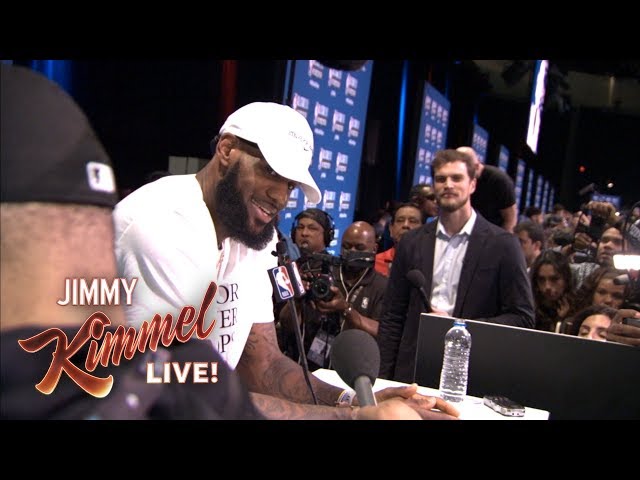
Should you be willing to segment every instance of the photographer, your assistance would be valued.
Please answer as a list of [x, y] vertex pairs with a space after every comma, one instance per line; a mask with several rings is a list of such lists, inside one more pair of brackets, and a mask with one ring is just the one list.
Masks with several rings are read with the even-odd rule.
[[[365, 222], [355, 222], [346, 229], [342, 241], [341, 257], [310, 255], [314, 260], [321, 259], [322, 266], [320, 271], [307, 269], [304, 258], [298, 264], [302, 278], [307, 283], [308, 293], [298, 304], [298, 315], [301, 322], [305, 352], [311, 370], [330, 367], [329, 360], [331, 343], [342, 329], [357, 328], [365, 331], [374, 336], [377, 335], [378, 321], [381, 311], [381, 301], [388, 280], [373, 269], [373, 260], [377, 247], [375, 240], [375, 232], [372, 226]], [[290, 321], [281, 315], [280, 319], [283, 325], [290, 325]], [[370, 261], [366, 261], [362, 256], [370, 252]], [[286, 344], [296, 344], [291, 338]], [[285, 308], [283, 314], [290, 313]], [[294, 334], [289, 330], [289, 337]]]
[[622, 251], [622, 236], [619, 219], [615, 215], [615, 208], [611, 203], [591, 201], [587, 204], [585, 211], [591, 213], [581, 215], [575, 230], [573, 243], [563, 248], [563, 253], [571, 259], [571, 270], [575, 285], [578, 289], [586, 277], [601, 266], [613, 267], [613, 255]]
[[[628, 295], [625, 302], [621, 306], [607, 331], [607, 341], [622, 343], [640, 348], [640, 271], [636, 268], [629, 268], [624, 275], [613, 281], [617, 284], [624, 284], [628, 290]], [[636, 235], [637, 231], [632, 229], [632, 225], [628, 223], [622, 227], [624, 238], [623, 253], [629, 255], [640, 255], [640, 244]], [[638, 219], [632, 215], [629, 220], [632, 222], [638, 223]]]
[[[296, 215], [291, 230], [291, 238], [300, 251], [301, 255], [297, 260], [300, 270], [319, 274], [323, 263], [317, 258], [313, 258], [313, 254], [322, 254], [329, 255], [327, 248], [334, 239], [335, 228], [331, 216], [319, 208], [308, 208]], [[281, 351], [291, 358], [298, 361], [299, 355], [293, 328], [293, 320], [288, 302], [275, 305], [274, 312], [277, 323], [277, 331], [278, 341]], [[297, 300], [298, 311], [304, 308], [303, 300]], [[307, 289], [309, 283], [304, 281]], [[299, 313], [298, 318], [302, 318]]]

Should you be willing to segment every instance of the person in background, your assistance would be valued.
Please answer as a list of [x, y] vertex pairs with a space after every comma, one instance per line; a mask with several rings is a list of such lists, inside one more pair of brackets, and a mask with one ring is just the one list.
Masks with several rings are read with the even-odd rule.
[[417, 206], [421, 210], [426, 222], [432, 222], [438, 215], [438, 206], [433, 186], [426, 184], [417, 184], [412, 187], [409, 193], [409, 197], [408, 202]]
[[514, 231], [520, 242], [527, 265], [527, 271], [530, 271], [531, 266], [535, 260], [541, 253], [544, 248], [545, 243], [544, 232], [540, 224], [535, 223], [532, 221], [524, 221], [517, 224]]
[[[398, 246], [385, 297], [383, 312], [378, 333], [378, 342], [381, 354], [380, 376], [403, 382], [412, 381], [414, 374], [416, 343], [420, 314], [426, 310], [435, 314], [480, 320], [489, 322], [530, 328], [534, 326], [533, 305], [530, 283], [522, 250], [515, 236], [491, 224], [472, 208], [470, 199], [476, 185], [474, 163], [468, 154], [454, 150], [443, 150], [436, 153], [432, 166], [436, 197], [439, 208], [438, 220], [405, 233]], [[428, 297], [429, 305], [425, 305], [418, 288], [414, 287], [406, 275], [413, 270], [418, 270], [424, 275], [425, 283], [422, 287]]]
[[538, 224], [542, 226], [544, 222], [544, 216], [540, 208], [533, 206], [528, 206], [524, 212], [524, 216], [533, 222]]
[[580, 310], [591, 305], [602, 304], [618, 310], [627, 299], [630, 292], [629, 284], [623, 285], [615, 285], [614, 280], [625, 272], [611, 267], [599, 267], [588, 276], [576, 293], [576, 308]]
[[334, 267], [332, 272], [335, 284], [330, 288], [334, 295], [329, 301], [316, 301], [316, 307], [320, 313], [339, 312], [342, 318], [341, 330], [354, 328], [362, 330], [376, 338], [378, 330], [378, 321], [381, 314], [382, 300], [388, 279], [376, 272], [372, 263], [365, 265], [359, 259], [364, 254], [375, 254], [377, 246], [375, 242], [375, 233], [372, 226], [366, 222], [358, 221], [353, 223], [346, 229], [342, 239], [341, 250], [342, 264]]
[[[323, 210], [316, 208], [308, 208], [297, 214], [294, 219], [291, 230], [291, 236], [302, 255], [296, 260], [298, 268], [303, 276], [302, 280], [306, 283], [308, 274], [316, 275], [321, 273], [322, 267], [322, 261], [313, 257], [313, 254], [322, 254], [329, 255], [327, 249], [334, 238], [335, 227], [331, 216]], [[298, 362], [300, 358], [295, 333], [295, 326], [290, 302], [276, 304], [275, 309], [277, 324], [278, 342], [283, 353], [290, 358]], [[299, 326], [305, 346], [305, 351], [309, 350], [311, 341], [314, 337], [317, 327], [305, 327], [305, 318], [310, 318], [314, 314], [306, 312], [313, 307], [305, 298], [297, 298], [295, 302], [298, 314]], [[312, 330], [314, 335], [309, 336]]]
[[535, 304], [535, 329], [554, 332], [559, 332], [562, 322], [571, 316], [575, 308], [575, 295], [572, 276], [568, 261], [561, 253], [553, 250], [546, 250], [535, 260], [530, 270], [532, 291]]
[[[319, 297], [312, 286], [308, 288], [306, 296], [297, 302], [302, 335], [307, 361], [310, 369], [330, 368], [330, 353], [333, 342], [341, 331], [349, 329], [360, 329], [375, 337], [378, 330], [378, 320], [381, 313], [382, 299], [388, 280], [373, 269], [373, 262], [363, 261], [361, 254], [371, 254], [367, 257], [372, 260], [376, 250], [375, 231], [369, 223], [359, 221], [351, 224], [343, 233], [341, 248], [341, 261], [339, 265], [331, 265], [325, 274], [308, 276], [308, 272], [302, 267], [301, 278], [307, 278], [310, 286], [319, 281], [324, 285], [330, 285], [328, 291], [323, 287], [322, 291], [326, 296]], [[295, 337], [287, 343], [295, 343]], [[295, 333], [289, 332], [290, 337]]]
[[515, 188], [512, 180], [505, 172], [494, 166], [482, 164], [479, 159], [474, 149], [467, 146], [461, 146], [457, 150], [470, 156], [476, 168], [476, 177], [477, 185], [471, 199], [472, 205], [482, 216], [492, 223], [512, 233], [517, 221], [517, 208], [515, 196]]
[[574, 229], [572, 242], [561, 249], [571, 260], [571, 268], [576, 287], [579, 288], [586, 277], [601, 266], [613, 266], [613, 255], [621, 253], [623, 244], [622, 221], [615, 214], [615, 207], [607, 202], [590, 201], [586, 206], [583, 213], [578, 220], [578, 226]]
[[617, 310], [605, 305], [592, 305], [580, 311], [574, 316], [571, 329], [571, 334], [583, 338], [601, 341], [607, 341], [606, 332], [617, 312]]
[[327, 212], [317, 208], [307, 208], [295, 216], [291, 232], [291, 237], [302, 253], [327, 253], [326, 250], [334, 238], [334, 233], [335, 229], [333, 220]]
[[424, 223], [424, 216], [422, 211], [416, 205], [409, 203], [400, 205], [393, 215], [390, 224], [390, 233], [394, 243], [392, 247], [381, 253], [376, 254], [375, 261], [375, 270], [379, 273], [387, 277], [389, 276], [396, 250], [397, 245], [403, 235], [410, 230], [417, 228]]

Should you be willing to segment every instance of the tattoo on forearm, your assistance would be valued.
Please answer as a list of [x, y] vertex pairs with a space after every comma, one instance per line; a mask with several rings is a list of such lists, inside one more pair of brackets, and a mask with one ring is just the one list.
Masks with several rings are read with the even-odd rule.
[[320, 419], [318, 420], [337, 419], [354, 419], [355, 412], [350, 408], [341, 408], [300, 404], [262, 394], [252, 393], [251, 398], [256, 408], [268, 419], [289, 420], [296, 420], [300, 419], [309, 420]]
[[[239, 373], [251, 391], [275, 396], [296, 402], [305, 403], [314, 403], [304, 377], [302, 367], [286, 356], [279, 349], [275, 333], [275, 328], [270, 324], [253, 326], [237, 369]], [[317, 397], [320, 404], [333, 406], [342, 390], [319, 380], [310, 373], [310, 379]]]

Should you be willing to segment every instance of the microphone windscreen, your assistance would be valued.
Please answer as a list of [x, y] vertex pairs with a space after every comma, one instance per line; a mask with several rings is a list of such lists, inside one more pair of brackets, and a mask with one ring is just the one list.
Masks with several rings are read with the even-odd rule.
[[278, 255], [285, 255], [288, 253], [287, 250], [287, 246], [285, 241], [281, 240], [276, 243], [276, 250]]
[[367, 376], [373, 385], [379, 373], [380, 363], [380, 355], [377, 343], [373, 337], [364, 331], [356, 329], [351, 329], [342, 331], [335, 339], [331, 349], [331, 363], [343, 381], [352, 388], [355, 388], [355, 380], [362, 376]]
[[411, 282], [414, 287], [418, 288], [424, 287], [426, 280], [423, 273], [419, 270], [415, 269], [407, 272], [406, 278]]

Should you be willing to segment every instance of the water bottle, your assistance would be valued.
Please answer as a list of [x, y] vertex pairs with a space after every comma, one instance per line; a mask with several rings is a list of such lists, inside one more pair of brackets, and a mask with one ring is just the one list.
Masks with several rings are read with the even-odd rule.
[[466, 327], [465, 321], [461, 319], [456, 319], [453, 326], [445, 336], [444, 355], [439, 388], [441, 397], [450, 402], [457, 403], [463, 401], [467, 391], [468, 371], [469, 359], [471, 344], [471, 336]]

